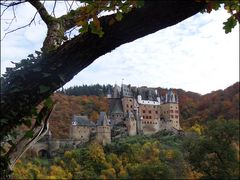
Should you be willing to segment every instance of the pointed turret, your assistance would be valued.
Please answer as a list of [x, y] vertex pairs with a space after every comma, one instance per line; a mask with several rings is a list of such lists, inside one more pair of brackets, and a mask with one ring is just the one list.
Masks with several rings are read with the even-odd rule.
[[107, 94], [107, 98], [112, 98], [111, 89], [110, 91], [110, 86], [108, 86], [108, 88], [107, 92], [108, 90]]

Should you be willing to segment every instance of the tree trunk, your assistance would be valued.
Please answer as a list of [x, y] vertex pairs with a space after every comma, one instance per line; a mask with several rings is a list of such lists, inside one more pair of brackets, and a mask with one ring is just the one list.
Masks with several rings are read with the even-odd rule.
[[12, 129], [18, 124], [20, 119], [27, 115], [29, 115], [32, 107], [37, 105], [43, 100], [56, 90], [72, 79], [76, 74], [89, 65], [97, 58], [113, 50], [117, 47], [125, 43], [127, 43], [149, 34], [177, 23], [197, 13], [203, 9], [205, 5], [204, 3], [199, 3], [193, 0], [183, 0], [172, 1], [146, 1], [144, 6], [141, 8], [132, 10], [130, 13], [126, 14], [120, 22], [117, 21], [109, 26], [110, 19], [114, 18], [114, 15], [107, 16], [100, 18], [101, 25], [105, 34], [101, 39], [96, 34], [87, 33], [79, 36], [65, 43], [51, 53], [44, 55], [40, 61], [28, 67], [18, 70], [4, 80], [1, 90], [1, 119], [7, 119], [7, 122], [1, 125], [1, 130], [0, 134], [1, 140]]

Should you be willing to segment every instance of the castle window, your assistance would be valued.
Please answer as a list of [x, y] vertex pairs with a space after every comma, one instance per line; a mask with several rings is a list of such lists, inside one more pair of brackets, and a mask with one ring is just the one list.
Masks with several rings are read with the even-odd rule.
[[169, 111], [172, 113], [175, 111], [171, 110]]
[[171, 118], [174, 118], [173, 114], [172, 116], [171, 114]]
[[158, 111], [155, 111], [156, 114], [158, 114]]
[[142, 117], [145, 118], [145, 116]]
[[149, 110], [149, 113], [151, 113], [151, 110]]
[[145, 113], [145, 110], [143, 110], [143, 113]]
[[128, 108], [129, 107], [127, 103], [126, 107]]
[[134, 106], [131, 105], [130, 107], [132, 108]]
[[151, 119], [151, 116], [149, 116], [149, 119]]
[[178, 113], [178, 110], [175, 110], [175, 113]]
[[146, 119], [148, 119], [148, 116], [146, 116]]
[[178, 118], [177, 114], [175, 117], [176, 118]]
[[132, 99], [129, 99], [130, 102], [132, 102]]

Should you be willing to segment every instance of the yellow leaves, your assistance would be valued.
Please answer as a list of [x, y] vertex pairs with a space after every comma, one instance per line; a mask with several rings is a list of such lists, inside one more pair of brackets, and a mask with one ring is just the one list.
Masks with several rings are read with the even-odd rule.
[[99, 117], [99, 113], [96, 111], [92, 111], [89, 118], [91, 120], [94, 122], [96, 122], [97, 121]]
[[172, 160], [174, 158], [175, 154], [173, 150], [167, 150], [165, 155], [168, 160]]
[[196, 123], [197, 124], [193, 124], [195, 125], [193, 126], [186, 131], [191, 131], [197, 133], [199, 135], [201, 135], [203, 131], [203, 127], [200, 125]]
[[50, 174], [49, 178], [53, 177], [51, 178], [62, 179], [70, 179], [72, 178], [72, 174], [66, 171], [59, 166], [53, 165], [50, 167]]
[[120, 170], [119, 175], [118, 173], [119, 178], [127, 177], [128, 174], [125, 168], [121, 167]]
[[110, 169], [106, 169], [101, 171], [101, 176], [102, 174], [104, 178], [105, 177], [108, 179], [115, 179], [116, 177], [116, 172], [114, 168], [108, 168]]
[[89, 147], [90, 154], [90, 158], [94, 161], [98, 163], [102, 163], [102, 164], [106, 161], [105, 156], [105, 154], [103, 148], [100, 144], [96, 143], [92, 143]]
[[72, 152], [70, 151], [65, 151], [64, 156], [65, 157], [69, 159], [71, 159], [72, 155]]
[[94, 15], [93, 18], [93, 22], [94, 26], [98, 29], [100, 29], [100, 22], [97, 16], [98, 15]]

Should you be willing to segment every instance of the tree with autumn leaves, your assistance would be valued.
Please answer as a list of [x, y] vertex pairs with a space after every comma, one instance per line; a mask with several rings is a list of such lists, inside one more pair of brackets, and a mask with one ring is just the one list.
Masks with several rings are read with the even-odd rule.
[[151, 136], [138, 136], [115, 139], [112, 143], [105, 146], [92, 142], [86, 146], [72, 150], [68, 150], [55, 156], [52, 160], [36, 158], [26, 158], [19, 161], [14, 168], [13, 178], [42, 179], [57, 179], [61, 178], [72, 179], [160, 179], [199, 179], [203, 178], [212, 179], [237, 179], [239, 176], [239, 170], [238, 166], [239, 162], [239, 120], [234, 120], [228, 121], [223, 119], [221, 120], [214, 120], [208, 123], [203, 126], [197, 125], [191, 128], [185, 136], [174, 135], [167, 132], [160, 132]]

